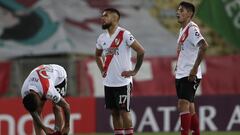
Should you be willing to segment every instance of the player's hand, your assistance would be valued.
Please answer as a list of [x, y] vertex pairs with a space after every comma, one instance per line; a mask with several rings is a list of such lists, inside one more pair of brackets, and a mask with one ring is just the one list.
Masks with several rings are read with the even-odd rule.
[[189, 76], [188, 77], [189, 82], [190, 81], [194, 81], [197, 77], [196, 75], [198, 70], [197, 68], [193, 68], [190, 72]]
[[54, 133], [55, 131], [52, 129], [48, 127], [45, 127], [44, 130], [47, 135], [50, 135]]
[[68, 135], [70, 129], [69, 126], [64, 126], [61, 132], [63, 135]]
[[123, 71], [121, 74], [121, 76], [127, 78], [131, 76], [135, 76], [136, 74], [136, 72], [131, 70], [129, 71]]

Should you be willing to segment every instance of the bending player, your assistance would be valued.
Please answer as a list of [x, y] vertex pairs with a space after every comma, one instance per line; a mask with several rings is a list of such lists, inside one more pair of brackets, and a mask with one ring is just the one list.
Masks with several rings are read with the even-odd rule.
[[[69, 105], [63, 97], [65, 96], [66, 92], [67, 80], [67, 76], [66, 72], [64, 68], [58, 65], [54, 64], [50, 64], [48, 65], [41, 65], [37, 68], [33, 69], [24, 82], [21, 92], [23, 100], [23, 104], [26, 109], [31, 115], [33, 119], [33, 122], [36, 135], [42, 135], [44, 130], [44, 132], [48, 135], [49, 134], [53, 134], [56, 132], [64, 134], [68, 134], [69, 130], [70, 111], [70, 107]], [[53, 112], [55, 116], [55, 130], [52, 129], [44, 125], [41, 119], [41, 114], [44, 104], [47, 100], [51, 100], [53, 105]]]

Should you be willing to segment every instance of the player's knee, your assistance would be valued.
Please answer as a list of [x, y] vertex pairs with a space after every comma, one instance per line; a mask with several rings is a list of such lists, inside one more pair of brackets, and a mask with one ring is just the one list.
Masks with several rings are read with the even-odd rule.
[[117, 110], [111, 110], [112, 116], [115, 117], [120, 117], [120, 112]]
[[178, 101], [178, 110], [181, 112], [189, 111], [190, 103], [190, 102], [184, 99], [182, 99]]

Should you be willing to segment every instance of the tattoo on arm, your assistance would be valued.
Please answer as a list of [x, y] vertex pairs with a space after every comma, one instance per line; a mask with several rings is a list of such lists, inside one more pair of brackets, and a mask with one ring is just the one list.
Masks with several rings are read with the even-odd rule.
[[99, 69], [100, 69], [101, 73], [103, 70], [103, 66], [102, 53], [103, 50], [96, 49], [95, 58], [97, 64]]
[[140, 68], [142, 64], [144, 56], [144, 53], [138, 53], [137, 56], [137, 62], [135, 66], [134, 71], [136, 71], [137, 72]]
[[197, 45], [199, 46], [199, 49], [197, 58], [194, 65], [195, 69], [196, 67], [197, 69], [205, 55], [208, 45], [204, 39], [203, 39], [199, 41]]
[[143, 61], [144, 55], [144, 49], [140, 43], [136, 40], [135, 40], [131, 46], [137, 53], [137, 62], [134, 69], [134, 72], [137, 73], [141, 66]]

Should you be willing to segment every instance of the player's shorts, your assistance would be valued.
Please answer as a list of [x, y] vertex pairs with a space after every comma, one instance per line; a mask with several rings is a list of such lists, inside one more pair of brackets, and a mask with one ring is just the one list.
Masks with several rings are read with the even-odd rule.
[[189, 82], [188, 77], [182, 77], [184, 78], [177, 79], [175, 80], [176, 90], [178, 98], [179, 99], [185, 99], [191, 102], [194, 102], [195, 94], [201, 80], [202, 79], [197, 79], [197, 77], [194, 81], [190, 81]]
[[105, 105], [107, 109], [111, 109], [112, 111], [112, 109], [121, 110], [126, 110], [128, 113], [130, 110], [130, 101], [132, 86], [131, 82], [129, 85], [127, 85], [119, 87], [112, 87], [104, 86], [105, 94]]

